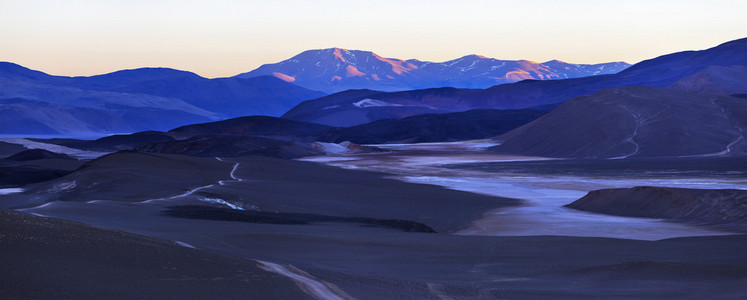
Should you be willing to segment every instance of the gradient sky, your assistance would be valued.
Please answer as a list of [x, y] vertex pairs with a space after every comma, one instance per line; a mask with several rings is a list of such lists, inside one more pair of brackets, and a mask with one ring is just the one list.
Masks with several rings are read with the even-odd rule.
[[486, 0], [432, 1], [396, 0], [356, 1], [323, 0], [307, 1], [278, 0], [246, 1], [135, 0], [21, 1], [0, 0], [0, 61], [8, 61], [56, 75], [91, 75], [138, 67], [159, 66], [192, 71], [206, 77], [225, 77], [252, 70], [264, 63], [274, 63], [288, 58], [304, 50], [335, 47], [373, 51], [382, 56], [405, 59], [412, 58], [440, 62], [472, 53], [500, 59], [526, 59], [539, 62], [555, 59], [573, 63], [594, 63], [623, 60], [632, 63], [675, 51], [705, 49], [733, 39], [747, 37], [747, 0], [626, 0], [532, 0], [490, 1]]

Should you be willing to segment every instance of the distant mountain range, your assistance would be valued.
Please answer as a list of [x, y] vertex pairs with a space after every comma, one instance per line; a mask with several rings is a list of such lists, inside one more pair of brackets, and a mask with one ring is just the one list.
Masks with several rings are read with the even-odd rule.
[[[303, 102], [286, 113], [283, 117], [251, 116], [179, 127], [167, 132], [148, 132], [103, 138], [95, 141], [51, 140], [47, 142], [75, 148], [102, 151], [133, 149], [141, 151], [210, 156], [266, 155], [286, 158], [328, 153], [335, 147], [351, 147], [332, 144], [348, 141], [355, 143], [428, 142], [496, 137], [500, 144], [490, 150], [501, 153], [550, 157], [624, 159], [628, 158], [742, 156], [747, 153], [747, 38], [725, 43], [706, 50], [674, 53], [639, 63], [617, 74], [571, 79], [544, 81], [529, 80], [482, 89], [437, 88], [389, 93], [363, 89], [346, 91]], [[126, 87], [132, 87], [149, 74], [141, 72], [142, 78], [127, 76], [119, 81]], [[35, 110], [26, 100], [16, 98], [0, 108], [19, 106]], [[99, 88], [94, 79], [87, 78], [88, 82], [76, 83], [95, 91]], [[0, 121], [10, 124], [14, 122], [31, 127], [10, 115]], [[37, 82], [39, 74], [32, 71], [25, 75], [31, 82]], [[272, 77], [267, 80], [289, 84]], [[520, 110], [508, 110], [512, 107], [528, 107]], [[59, 106], [51, 109], [65, 112]]]
[[278, 116], [301, 101], [319, 97], [325, 94], [296, 86], [270, 76], [257, 77], [248, 79], [236, 78], [207, 79], [190, 72], [164, 68], [147, 68], [119, 71], [107, 74], [88, 77], [73, 77], [53, 76], [8, 62], [0, 62], [0, 133], [47, 134], [65, 133], [120, 132], [130, 132], [146, 130], [162, 130], [184, 125], [246, 115], [260, 114]]
[[562, 103], [576, 96], [592, 94], [603, 89], [637, 85], [665, 88], [686, 77], [693, 76], [712, 79], [692, 79], [689, 83], [684, 80], [682, 88], [697, 89], [697, 85], [707, 81], [715, 88], [724, 89], [724, 93], [734, 93], [746, 85], [739, 83], [743, 69], [729, 66], [747, 66], [747, 39], [734, 40], [703, 51], [686, 51], [662, 56], [641, 62], [615, 74], [591, 76], [580, 78], [542, 81], [538, 80], [526, 80], [516, 83], [499, 85], [484, 89], [437, 88], [397, 92], [380, 92], [367, 90], [347, 91], [304, 102], [284, 114], [286, 118], [335, 126], [353, 126], [387, 118], [402, 118], [423, 113], [441, 113], [463, 111], [474, 109], [515, 109]]
[[[0, 133], [33, 134], [131, 132], [177, 128], [168, 134], [150, 133], [101, 141], [94, 147], [130, 149], [144, 142], [159, 143], [200, 135], [246, 134], [288, 140], [334, 142], [346, 140], [362, 143], [453, 140], [501, 133], [528, 122], [574, 97], [594, 94], [603, 90], [639, 86], [667, 89], [662, 92], [633, 90], [649, 103], [635, 103], [636, 115], [645, 115], [661, 99], [677, 98], [670, 93], [678, 92], [683, 99], [692, 99], [693, 107], [699, 100], [733, 104], [709, 107], [696, 111], [684, 109], [672, 112], [671, 120], [685, 117], [679, 113], [695, 116], [711, 110], [725, 120], [713, 129], [730, 133], [722, 140], [697, 143], [704, 149], [682, 152], [643, 150], [631, 156], [655, 156], [671, 152], [677, 155], [702, 155], [710, 153], [741, 153], [741, 143], [729, 120], [744, 119], [738, 99], [747, 97], [747, 39], [739, 39], [703, 51], [687, 51], [662, 56], [636, 64], [618, 73], [570, 79], [546, 80], [528, 80], [481, 89], [468, 89], [448, 87], [391, 92], [362, 89], [348, 90], [330, 95], [310, 90], [271, 76], [207, 79], [190, 72], [161, 68], [144, 68], [88, 77], [71, 77], [53, 76], [10, 63], [0, 63]], [[590, 145], [566, 151], [556, 144], [557, 154], [522, 146], [520, 140], [549, 139], [549, 130], [536, 134], [509, 132], [500, 150], [515, 153], [567, 157], [611, 157], [628, 155], [627, 127], [620, 125], [619, 132], [625, 139], [606, 142], [620, 144], [610, 153], [599, 150], [594, 139], [587, 140]], [[418, 70], [436, 68], [437, 64], [414, 61], [386, 60], [371, 53], [330, 49], [331, 60], [364, 67], [378, 65], [380, 69], [396, 71], [408, 78]], [[596, 111], [576, 105], [571, 111], [563, 104], [549, 114], [524, 126], [538, 126], [550, 120], [561, 120], [546, 126], [591, 126], [586, 116], [571, 114], [575, 110], [593, 115], [609, 114], [630, 121], [621, 111], [607, 109]], [[467, 72], [481, 67], [486, 58], [471, 56], [452, 62]], [[181, 128], [176, 127], [250, 115], [278, 115], [286, 111], [282, 118], [299, 122], [284, 122], [279, 119], [255, 117]], [[509, 112], [491, 111], [464, 112], [477, 109], [500, 110], [529, 108], [541, 111], [517, 115]], [[622, 96], [630, 93], [604, 94], [605, 101], [625, 103], [631, 100]], [[731, 100], [717, 100], [696, 95], [720, 95]], [[250, 144], [256, 142], [243, 139], [229, 142]], [[328, 127], [368, 125], [345, 129]], [[462, 66], [471, 59], [479, 63]], [[204, 139], [194, 139], [194, 145], [202, 143]], [[384, 122], [370, 123], [381, 119], [394, 119]], [[667, 137], [677, 137], [675, 133], [666, 133]], [[362, 57], [370, 53], [368, 62]]]
[[406, 60], [391, 58], [385, 58], [369, 51], [349, 50], [338, 48], [305, 51], [289, 59], [273, 64], [266, 64], [254, 70], [234, 76], [240, 78], [249, 78], [259, 76], [273, 76], [309, 89], [332, 93], [353, 89], [368, 89], [384, 91], [397, 91], [441, 87], [474, 88], [487, 88], [495, 85], [515, 82], [528, 79], [542, 80], [574, 78], [587, 76], [618, 73], [631, 65], [624, 62], [615, 62], [596, 64], [571, 64], [556, 60], [540, 63], [524, 60], [500, 60], [477, 55], [469, 55], [442, 63], [423, 61], [414, 59]]

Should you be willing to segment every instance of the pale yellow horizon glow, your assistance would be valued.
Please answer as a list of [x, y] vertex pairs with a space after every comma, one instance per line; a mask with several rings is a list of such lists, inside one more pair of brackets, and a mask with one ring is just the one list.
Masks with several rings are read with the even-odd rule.
[[335, 47], [372, 51], [384, 57], [442, 62], [470, 54], [476, 54], [499, 59], [525, 59], [540, 62], [556, 59], [573, 63], [593, 63], [624, 61], [631, 63], [678, 51], [706, 49], [731, 40], [747, 37], [747, 1], [727, 0], [692, 1], [656, 0], [609, 1], [601, 0], [558, 0], [498, 1], [479, 0], [445, 1], [384, 0], [380, 1], [297, 1], [287, 0], [265, 1], [156, 1], [130, 0], [20, 1], [0, 0], [0, 61], [7, 61], [55, 75], [85, 76], [141, 67], [166, 67], [190, 71], [206, 77], [227, 77], [252, 70], [263, 64], [281, 61], [305, 50]]

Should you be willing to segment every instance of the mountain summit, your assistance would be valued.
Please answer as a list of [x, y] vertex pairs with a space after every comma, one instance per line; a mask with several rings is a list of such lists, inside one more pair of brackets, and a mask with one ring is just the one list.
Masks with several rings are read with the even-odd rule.
[[572, 78], [603, 74], [617, 73], [631, 65], [623, 62], [616, 62], [592, 65], [571, 64], [555, 60], [542, 63], [520, 60], [516, 61], [495, 59], [473, 54], [449, 61], [438, 63], [413, 59], [409, 60], [386, 58], [369, 51], [349, 50], [338, 48], [305, 51], [289, 59], [273, 64], [266, 64], [252, 71], [240, 74], [235, 77], [246, 78], [267, 75], [273, 76], [306, 88], [332, 93], [350, 89], [372, 89], [386, 91], [391, 91], [437, 87], [484, 88], [503, 83], [509, 83], [527, 79], [542, 80]]
[[370, 51], [349, 50], [338, 48], [305, 51], [287, 60], [273, 64], [266, 64], [253, 71], [235, 76], [241, 78], [248, 78], [266, 75], [270, 75], [303, 87], [312, 86], [317, 90], [338, 92], [344, 90], [364, 87], [383, 90], [394, 90], [408, 88], [407, 84], [403, 84], [410, 72], [417, 70], [417, 66], [404, 60], [384, 58]]

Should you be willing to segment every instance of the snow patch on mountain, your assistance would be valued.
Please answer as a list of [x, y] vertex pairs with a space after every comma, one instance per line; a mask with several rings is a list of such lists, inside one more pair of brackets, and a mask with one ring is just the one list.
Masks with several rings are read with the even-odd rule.
[[296, 80], [294, 76], [287, 75], [279, 72], [275, 72], [271, 73], [276, 77], [287, 82], [292, 82]]
[[353, 103], [353, 105], [359, 108], [374, 107], [396, 106], [402, 106], [404, 105], [398, 104], [390, 103], [379, 100], [367, 98]]
[[205, 202], [218, 204], [223, 205], [235, 210], [245, 210], [243, 207], [236, 205], [219, 198], [201, 197], [200, 196], [199, 200]]
[[332, 155], [346, 153], [348, 152], [348, 148], [342, 145], [334, 143], [316, 142], [314, 142], [313, 146], [328, 155]]
[[353, 65], [348, 65], [346, 68], [346, 77], [359, 77], [364, 76], [367, 74], [360, 71]]
[[16, 193], [20, 193], [24, 191], [24, 189], [22, 188], [2, 188], [4, 189], [0, 189], [0, 195], [6, 195]]

